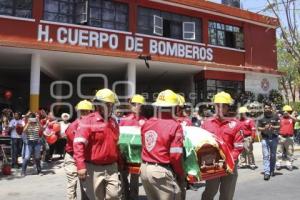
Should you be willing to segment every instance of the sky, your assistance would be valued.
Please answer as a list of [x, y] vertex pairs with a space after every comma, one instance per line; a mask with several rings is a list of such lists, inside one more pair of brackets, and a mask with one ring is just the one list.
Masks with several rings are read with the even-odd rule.
[[[272, 16], [274, 16], [271, 11], [267, 12], [262, 12], [262, 11], [268, 4], [267, 0], [241, 0], [241, 5], [243, 9], [248, 10], [252, 12], [258, 12], [261, 14]], [[300, 0], [295, 0], [296, 4], [296, 13], [298, 16], [299, 19], [300, 11]], [[283, 23], [285, 23], [285, 16], [282, 8], [281, 12], [279, 14], [282, 19]], [[221, 0], [208, 0], [214, 2], [221, 3]]]
[[[263, 9], [267, 3], [267, 1], [265, 0], [241, 0], [241, 3], [244, 9], [248, 9], [252, 11], [258, 11]], [[211, 1], [219, 3], [221, 3], [221, 0], [209, 0]]]
[[[262, 10], [266, 7], [267, 3], [267, 0], [241, 0], [241, 4], [243, 9], [248, 10], [254, 12], [258, 12]], [[221, 3], [221, 0], [209, 0], [211, 1], [219, 3]]]

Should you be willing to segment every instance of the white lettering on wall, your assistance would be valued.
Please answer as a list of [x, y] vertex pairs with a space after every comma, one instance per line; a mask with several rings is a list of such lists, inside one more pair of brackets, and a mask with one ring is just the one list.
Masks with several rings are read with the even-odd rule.
[[[213, 61], [213, 48], [208, 48], [202, 45], [192, 44], [187, 44], [183, 41], [182, 43], [179, 42], [167, 41], [167, 39], [151, 39], [147, 40], [142, 37], [135, 37], [131, 35], [126, 35], [124, 40], [120, 40], [120, 35], [116, 33], [112, 33], [99, 31], [95, 30], [87, 30], [78, 28], [64, 27], [58, 27], [56, 33], [56, 39], [54, 35], [53, 40], [50, 36], [50, 26], [48, 25], [39, 24], [38, 29], [37, 40], [41, 42], [48, 42], [52, 43], [54, 41], [60, 44], [93, 48], [108, 48], [114, 50], [122, 48], [128, 52], [148, 53], [152, 55], [166, 56], [196, 60], [200, 60]], [[145, 42], [149, 42], [149, 50], [145, 50]]]
[[156, 40], [150, 39], [149, 42], [149, 53], [152, 54], [157, 54], [158, 50], [158, 45], [157, 47], [158, 42]]
[[111, 36], [110, 34], [109, 41], [109, 47], [112, 49], [117, 49], [118, 47], [118, 42], [119, 44], [118, 40], [118, 36], [116, 34], [112, 34]]
[[128, 51], [133, 51], [135, 47], [134, 42], [135, 44], [134, 39], [134, 37], [130, 36], [126, 36], [125, 39], [125, 50]]
[[49, 25], [44, 26], [44, 27], [43, 29], [43, 25], [39, 25], [38, 28], [38, 41], [43, 41], [48, 42], [49, 40]]
[[89, 32], [86, 30], [79, 30], [79, 40], [78, 45], [81, 46], [88, 46], [89, 42]]
[[67, 32], [68, 32], [66, 28], [64, 27], [59, 27], [57, 31], [57, 39], [58, 43], [62, 44], [66, 44], [68, 40], [67, 36]]

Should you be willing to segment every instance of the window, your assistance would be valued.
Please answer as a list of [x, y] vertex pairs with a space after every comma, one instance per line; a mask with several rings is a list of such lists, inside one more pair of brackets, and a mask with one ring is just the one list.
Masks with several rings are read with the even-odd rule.
[[201, 19], [191, 17], [162, 11], [154, 9], [139, 7], [138, 10], [138, 16], [137, 29], [139, 33], [151, 35], [157, 35], [169, 38], [184, 40], [189, 40], [199, 42], [201, 41]]
[[0, 15], [7, 15], [19, 17], [26, 18], [32, 18], [32, 0], [0, 0]]
[[210, 79], [208, 80], [200, 80], [195, 82], [197, 89], [198, 87], [197, 93], [198, 91], [198, 101], [211, 101], [211, 100], [216, 93], [223, 91], [230, 93], [234, 98], [238, 96], [238, 94], [240, 94], [244, 92], [244, 82], [242, 81], [236, 81], [220, 80], [216, 80]]
[[209, 21], [209, 43], [213, 45], [225, 46], [228, 47], [240, 49], [244, 49], [244, 39], [243, 34], [241, 28], [237, 27], [238, 26], [227, 25], [216, 22]]
[[79, 24], [87, 24], [88, 20], [88, 1], [83, 0], [78, 2], [74, 5], [76, 5], [75, 12], [75, 22]]
[[45, 0], [45, 6], [44, 19], [51, 21], [55, 21], [60, 22], [78, 24], [83, 24], [98, 27], [117, 30], [121, 30], [128, 31], [128, 4], [119, 3], [109, 0]]
[[190, 40], [195, 40], [195, 23], [193, 22], [183, 22], [183, 39]]
[[[163, 27], [169, 26], [167, 25], [168, 21], [167, 20], [164, 24], [163, 21], [162, 17], [161, 17], [154, 15], [154, 25], [153, 32], [154, 34], [162, 36], [163, 34]], [[168, 31], [166, 30], [165, 30], [166, 33]], [[170, 29], [168, 30], [169, 32], [170, 30]]]
[[46, 20], [59, 22], [68, 23], [72, 23], [75, 21], [74, 20], [75, 0], [45, 0], [44, 3], [44, 19]]

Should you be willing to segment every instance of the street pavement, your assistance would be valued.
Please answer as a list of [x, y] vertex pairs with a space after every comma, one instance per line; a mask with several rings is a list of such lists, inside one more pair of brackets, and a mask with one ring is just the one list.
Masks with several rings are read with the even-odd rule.
[[[289, 171], [285, 169], [276, 172], [276, 176], [271, 178], [269, 181], [264, 181], [262, 171], [263, 173], [262, 162], [261, 147], [260, 143], [255, 143], [254, 149], [257, 167], [259, 168], [253, 171], [249, 169], [239, 169], [239, 176], [234, 200], [255, 200], [259, 199], [268, 200], [295, 200], [299, 199], [300, 194], [300, 175], [298, 167], [300, 167], [300, 150], [299, 145], [296, 149], [295, 154], [296, 159], [294, 163], [295, 167], [293, 171]], [[12, 176], [4, 176], [0, 175], [0, 200], [37, 200], [35, 199], [49, 200], [56, 199], [54, 200], [66, 199], [66, 179], [63, 168], [63, 160], [58, 160], [50, 164], [43, 163], [44, 172], [44, 176], [35, 175], [35, 170], [33, 167], [29, 167], [27, 177], [20, 177], [20, 170], [16, 170]], [[201, 187], [196, 191], [187, 191], [187, 199], [192, 200], [201, 199], [201, 195], [205, 187]], [[140, 200], [147, 200], [142, 186], [140, 186]]]

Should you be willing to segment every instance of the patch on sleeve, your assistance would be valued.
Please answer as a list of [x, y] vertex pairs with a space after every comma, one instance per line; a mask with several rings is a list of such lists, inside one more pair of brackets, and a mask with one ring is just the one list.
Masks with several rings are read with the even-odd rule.
[[231, 128], [232, 129], [236, 127], [237, 123], [236, 121], [232, 121], [228, 124], [229, 128]]
[[148, 152], [150, 152], [155, 146], [157, 141], [157, 137], [159, 135], [154, 131], [152, 130], [150, 130], [146, 132], [145, 135], [145, 145]]

